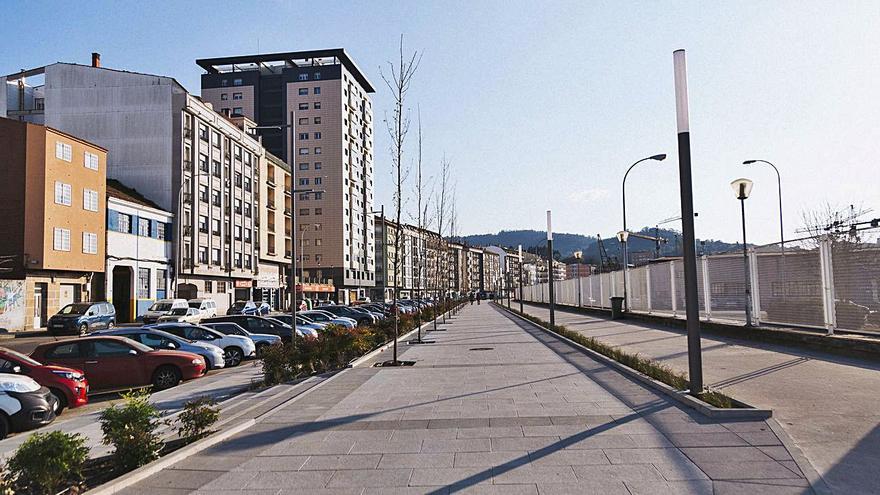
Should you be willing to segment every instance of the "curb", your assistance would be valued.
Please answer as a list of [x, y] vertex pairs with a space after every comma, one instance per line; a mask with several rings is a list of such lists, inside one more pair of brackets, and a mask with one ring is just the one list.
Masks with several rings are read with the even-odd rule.
[[[347, 367], [350, 368], [356, 367], [371, 359], [377, 355], [391, 347], [395, 341], [392, 340], [380, 346], [366, 354], [348, 363]], [[433, 319], [424, 323], [419, 327], [397, 337], [397, 343], [399, 344], [404, 340], [417, 333], [420, 328], [424, 331], [425, 327], [432, 325], [434, 321], [445, 315], [449, 315], [452, 310], [449, 310]]]
[[560, 335], [517, 314], [501, 305], [500, 309], [523, 321], [548, 333], [587, 354], [594, 359], [659, 392], [687, 407], [698, 411], [704, 415], [713, 419], [732, 420], [765, 420], [771, 418], [773, 410], [755, 408], [747, 404], [737, 401], [745, 408], [717, 408], [695, 398], [666, 384], [656, 380], [576, 342], [564, 336]]
[[775, 418], [771, 418], [765, 421], [790, 454], [798, 467], [804, 475], [813, 491], [817, 495], [832, 495], [832, 491], [823, 478], [813, 466], [793, 440]]

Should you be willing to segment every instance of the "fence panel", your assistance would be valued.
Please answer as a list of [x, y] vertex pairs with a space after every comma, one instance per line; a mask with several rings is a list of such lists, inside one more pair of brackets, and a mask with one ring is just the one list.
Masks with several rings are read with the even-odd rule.
[[629, 274], [628, 288], [629, 308], [635, 311], [649, 311], [648, 298], [648, 266], [644, 266], [630, 269]]
[[[678, 313], [684, 313], [686, 309], [685, 296], [684, 269], [684, 262], [676, 262], [674, 268], [674, 280], [675, 286], [676, 308]], [[705, 316], [704, 292], [702, 268], [702, 264], [698, 258], [697, 263], [697, 288], [699, 309], [701, 316]]]
[[759, 248], [757, 255], [757, 270], [758, 276], [757, 285], [760, 303], [760, 321], [822, 327], [824, 323], [820, 255], [817, 244], [812, 246], [791, 243], [787, 243], [784, 254], [778, 244]]
[[873, 232], [862, 232], [859, 239], [839, 239], [833, 242], [831, 252], [835, 301], [836, 327], [840, 329], [870, 332], [880, 332], [880, 245], [878, 241], [879, 231]]
[[716, 319], [723, 319], [745, 321], [745, 276], [743, 259], [741, 255], [721, 255], [708, 257], [709, 291], [712, 317]]
[[670, 263], [668, 262], [650, 264], [648, 268], [650, 272], [651, 282], [651, 306], [653, 311], [666, 312], [672, 312], [672, 293], [670, 271]]
[[602, 296], [602, 292], [601, 290], [600, 283], [601, 277], [597, 274], [589, 277], [588, 276], [589, 288], [590, 286], [589, 304], [592, 307], [600, 307], [601, 305], [600, 301]]

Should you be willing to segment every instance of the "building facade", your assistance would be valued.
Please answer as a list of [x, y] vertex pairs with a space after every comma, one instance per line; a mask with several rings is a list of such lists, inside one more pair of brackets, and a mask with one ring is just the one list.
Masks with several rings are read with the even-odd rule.
[[169, 290], [172, 282], [173, 265], [172, 261], [173, 214], [160, 208], [154, 203], [114, 180], [109, 180], [107, 187], [107, 217], [106, 274], [104, 286], [104, 298], [115, 306], [118, 323], [135, 322], [156, 300], [168, 298], [173, 293]]
[[[322, 50], [203, 59], [196, 62], [207, 72], [202, 77], [202, 98], [223, 113], [245, 116], [258, 124], [262, 142], [269, 152], [291, 164], [294, 187], [314, 189], [312, 193], [299, 194], [293, 197], [294, 234], [311, 240], [309, 245], [302, 244], [303, 278], [315, 280], [332, 279], [342, 302], [365, 296], [376, 283], [375, 244], [375, 226], [373, 208], [373, 123], [371, 95], [374, 89], [363, 73], [343, 49]], [[300, 246], [299, 239], [295, 238], [292, 244]]]
[[106, 206], [105, 202], [107, 151], [99, 146], [51, 127], [0, 118], [0, 239], [0, 306], [0, 327], [9, 331], [33, 330], [44, 327], [48, 318], [68, 303], [93, 300], [95, 296], [92, 286], [104, 272]]
[[[415, 297], [419, 295], [436, 294], [444, 284], [442, 268], [436, 262], [441, 259], [440, 252], [444, 247], [436, 233], [407, 224], [401, 224], [399, 244], [395, 242], [397, 231], [396, 223], [388, 219], [378, 218], [375, 225], [376, 267], [376, 284], [370, 296], [377, 300], [384, 300], [393, 298], [393, 288], [397, 283], [402, 298]], [[400, 264], [397, 275], [395, 271], [395, 263], [398, 259]]]

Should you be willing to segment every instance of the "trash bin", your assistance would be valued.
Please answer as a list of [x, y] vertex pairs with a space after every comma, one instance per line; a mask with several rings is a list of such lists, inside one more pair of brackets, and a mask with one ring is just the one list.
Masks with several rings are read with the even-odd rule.
[[621, 319], [624, 317], [623, 310], [623, 304], [624, 298], [622, 297], [617, 296], [613, 297], [610, 297], [611, 307], [611, 319]]

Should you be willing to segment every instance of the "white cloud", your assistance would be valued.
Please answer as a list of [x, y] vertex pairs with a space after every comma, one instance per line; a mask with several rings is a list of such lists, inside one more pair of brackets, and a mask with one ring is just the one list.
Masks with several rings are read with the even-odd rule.
[[601, 188], [589, 188], [572, 192], [568, 194], [569, 201], [576, 203], [590, 203], [605, 199], [609, 196], [609, 191]]

